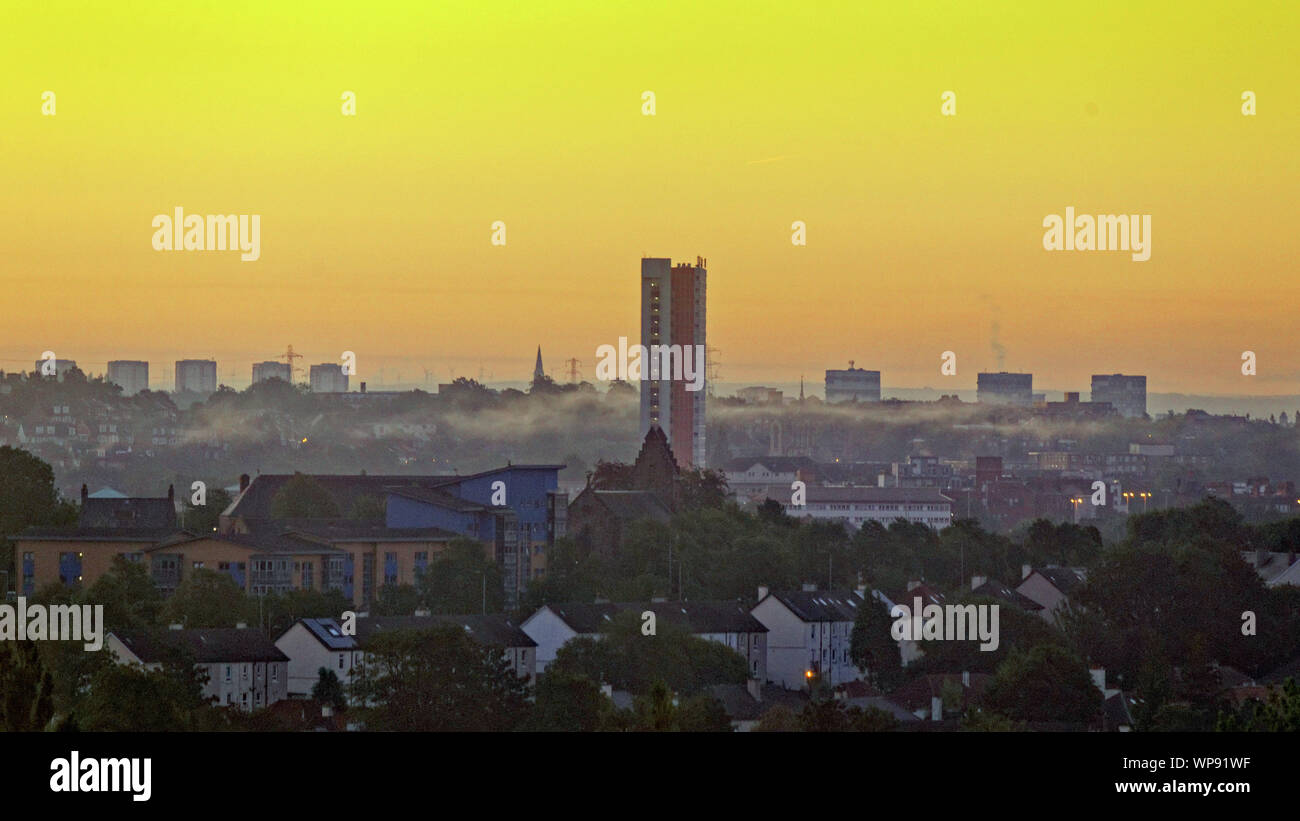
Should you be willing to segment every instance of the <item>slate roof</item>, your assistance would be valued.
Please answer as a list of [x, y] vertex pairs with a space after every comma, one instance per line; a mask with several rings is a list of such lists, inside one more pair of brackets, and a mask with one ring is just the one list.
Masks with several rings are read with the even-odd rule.
[[852, 621], [856, 619], [857, 609], [864, 601], [857, 593], [849, 591], [800, 591], [796, 592], [771, 592], [771, 596], [776, 598], [804, 622], [835, 622]]
[[671, 512], [657, 494], [651, 491], [639, 490], [591, 490], [594, 497], [612, 514], [623, 521], [633, 521], [643, 519], [662, 522], [668, 522], [671, 518]]
[[163, 662], [168, 650], [180, 649], [190, 651], [196, 663], [280, 662], [289, 660], [277, 647], [258, 630], [225, 628], [218, 629], [156, 630], [132, 630], [112, 631], [110, 635], [114, 635], [144, 663]]
[[1035, 568], [1036, 572], [1047, 580], [1062, 593], [1068, 596], [1086, 582], [1082, 572], [1068, 567], [1045, 567], [1043, 568]]
[[163, 498], [87, 498], [82, 501], [77, 526], [83, 528], [141, 528], [164, 529], [177, 527], [176, 511], [172, 499]]
[[352, 650], [357, 647], [356, 637], [344, 635], [338, 621], [332, 618], [303, 618], [298, 622], [322, 644], [326, 649], [334, 651], [343, 651]]
[[536, 647], [536, 642], [503, 614], [486, 614], [456, 615], [436, 614], [427, 616], [374, 616], [357, 619], [357, 643], [363, 648], [372, 637], [382, 632], [392, 632], [406, 630], [426, 630], [441, 625], [452, 625], [460, 627], [479, 643], [507, 648]]
[[[307, 474], [328, 492], [343, 513], [350, 511], [357, 499], [367, 495], [382, 501], [388, 492], [443, 489], [444, 493], [461, 482], [510, 470], [558, 470], [566, 467], [561, 464], [517, 464], [471, 474], [417, 475], [388, 474], [366, 475], [344, 474]], [[229, 516], [247, 519], [271, 519], [271, 500], [283, 485], [293, 478], [293, 474], [258, 474], [252, 481], [246, 490], [236, 498], [223, 514]]]
[[708, 687], [709, 694], [719, 701], [733, 721], [756, 721], [761, 719], [764, 713], [778, 705], [784, 706], [798, 714], [809, 701], [809, 695], [803, 691], [790, 691], [776, 685], [764, 684], [761, 689], [762, 701], [756, 701], [743, 684], [720, 684]]
[[16, 540], [35, 541], [89, 541], [112, 542], [158, 542], [174, 534], [183, 532], [173, 526], [168, 528], [149, 528], [95, 527], [91, 528], [31, 527], [14, 537]]
[[1028, 612], [1042, 611], [1044, 607], [1026, 596], [994, 579], [990, 579], [971, 591], [971, 595], [996, 598], [1014, 605]]
[[723, 633], [767, 633], [767, 628], [751, 615], [747, 607], [737, 601], [691, 601], [683, 602], [565, 603], [546, 605], [577, 633], [587, 635], [599, 633], [620, 612], [642, 613], [648, 610], [655, 613], [656, 621], [681, 625], [695, 635]]

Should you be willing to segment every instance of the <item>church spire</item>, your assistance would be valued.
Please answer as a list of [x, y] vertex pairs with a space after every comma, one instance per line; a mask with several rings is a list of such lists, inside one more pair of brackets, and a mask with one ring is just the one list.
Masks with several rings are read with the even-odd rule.
[[534, 381], [544, 378], [544, 374], [540, 344], [537, 350], [536, 362], [533, 377]]

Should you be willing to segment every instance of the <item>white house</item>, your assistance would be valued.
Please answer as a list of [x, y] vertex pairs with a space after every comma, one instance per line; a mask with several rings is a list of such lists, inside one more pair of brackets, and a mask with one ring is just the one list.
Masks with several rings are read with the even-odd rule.
[[332, 618], [300, 619], [276, 640], [275, 645], [288, 659], [289, 695], [295, 698], [309, 698], [322, 668], [333, 671], [344, 686], [350, 684], [354, 669], [363, 663], [367, 643], [378, 633], [405, 630], [427, 629], [440, 624], [458, 625], [480, 644], [501, 648], [505, 659], [515, 674], [534, 683], [536, 671], [536, 643], [503, 615], [430, 615], [357, 618], [355, 636], [344, 635], [340, 622]]
[[749, 612], [767, 628], [768, 664], [768, 679], [790, 689], [802, 689], [813, 674], [832, 686], [860, 679], [861, 674], [849, 657], [851, 634], [858, 609], [864, 602], [862, 592], [804, 590], [796, 592], [769, 592], [767, 588], [759, 587], [759, 602]]
[[617, 614], [630, 611], [639, 615], [648, 611], [655, 613], [656, 623], [678, 623], [694, 635], [726, 645], [745, 659], [750, 678], [765, 681], [768, 674], [767, 647], [767, 628], [752, 616], [744, 606], [735, 601], [703, 601], [681, 602], [653, 601], [621, 603], [573, 603], [544, 605], [520, 626], [537, 644], [538, 671], [542, 672], [553, 661], [559, 649], [575, 637], [598, 638]]
[[857, 530], [865, 521], [875, 521], [886, 526], [899, 519], [941, 530], [952, 523], [952, 500], [935, 487], [889, 488], [862, 486], [824, 486], [808, 484], [802, 504], [796, 506], [794, 494], [788, 485], [773, 487], [767, 496], [781, 503], [787, 514], [793, 517], [820, 520], [841, 521]]
[[188, 654], [209, 677], [202, 694], [216, 705], [249, 710], [262, 709], [288, 697], [288, 658], [258, 631], [241, 628], [154, 631], [142, 630], [113, 631], [107, 638], [106, 645], [119, 664], [138, 664], [150, 670], [162, 669], [163, 662], [177, 652]]

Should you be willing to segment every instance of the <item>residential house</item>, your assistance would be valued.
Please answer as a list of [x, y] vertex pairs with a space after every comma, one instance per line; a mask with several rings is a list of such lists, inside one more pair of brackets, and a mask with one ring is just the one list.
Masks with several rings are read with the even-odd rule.
[[189, 658], [208, 676], [202, 695], [216, 705], [248, 710], [262, 709], [288, 697], [288, 658], [259, 631], [240, 628], [221, 629], [126, 630], [112, 631], [107, 638], [106, 646], [119, 664], [139, 664], [150, 670], [160, 670], [164, 663], [179, 656]]

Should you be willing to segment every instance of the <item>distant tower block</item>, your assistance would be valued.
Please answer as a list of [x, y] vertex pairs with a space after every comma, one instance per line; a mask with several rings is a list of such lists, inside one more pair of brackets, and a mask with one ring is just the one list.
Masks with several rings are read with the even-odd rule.
[[[698, 256], [696, 263], [673, 265], [669, 258], [648, 258], [641, 259], [641, 345], [648, 347], [655, 345], [680, 346], [683, 358], [692, 358], [696, 345], [703, 346], [707, 354], [706, 312], [707, 262]], [[657, 426], [663, 430], [676, 460], [683, 467], [704, 467], [706, 455], [705, 415], [709, 382], [706, 355], [705, 382], [700, 391], [688, 391], [686, 380], [671, 378], [672, 374], [662, 374], [654, 381], [645, 372], [640, 383], [640, 434], [643, 439], [652, 427]]]

